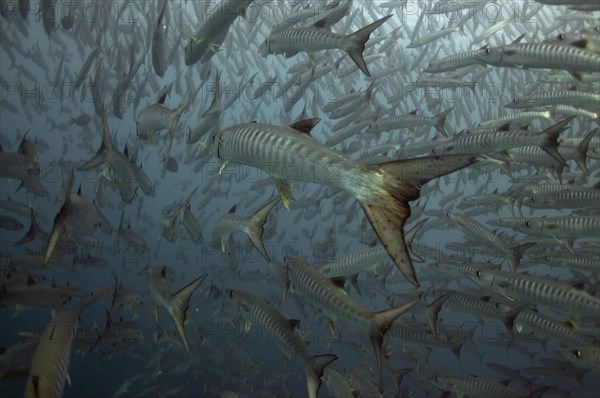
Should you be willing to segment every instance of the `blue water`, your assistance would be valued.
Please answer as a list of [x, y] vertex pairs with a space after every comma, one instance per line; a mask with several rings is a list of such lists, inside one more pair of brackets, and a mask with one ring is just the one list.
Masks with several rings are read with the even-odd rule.
[[[69, 13], [69, 6], [60, 0], [55, 7], [56, 26], [48, 36], [37, 10], [45, 6], [33, 0], [26, 22], [15, 12], [16, 1], [2, 1], [6, 16], [0, 19], [2, 40], [0, 126], [2, 150], [15, 152], [25, 131], [38, 152], [41, 172], [38, 178], [49, 194], [41, 198], [18, 188], [18, 180], [2, 180], [0, 195], [33, 206], [42, 230], [49, 232], [62, 202], [69, 172], [91, 158], [101, 143], [102, 120], [94, 111], [89, 84], [74, 90], [74, 79], [94, 44], [105, 16], [109, 29], [102, 36], [101, 93], [108, 112], [108, 124], [119, 151], [126, 145], [155, 185], [155, 196], [145, 196], [140, 190], [131, 205], [122, 202], [117, 191], [108, 190], [102, 211], [112, 226], [111, 236], [96, 232], [96, 243], [76, 245], [57, 262], [18, 269], [46, 276], [45, 284], [68, 285], [90, 292], [114, 285], [114, 275], [122, 286], [143, 294], [144, 311], [115, 311], [113, 322], [136, 320], [144, 339], [113, 355], [103, 354], [119, 336], [107, 337], [90, 353], [90, 342], [97, 340], [96, 326], [103, 329], [111, 302], [111, 294], [82, 311], [79, 332], [71, 356], [65, 397], [111, 397], [132, 375], [141, 374], [123, 396], [221, 397], [227, 390], [243, 396], [306, 396], [304, 369], [294, 358], [286, 360], [278, 347], [254, 325], [248, 330], [224, 294], [208, 300], [204, 292], [213, 284], [222, 294], [225, 288], [249, 290], [278, 307], [287, 317], [301, 319], [301, 332], [311, 354], [332, 353], [339, 357], [331, 366], [342, 374], [345, 368], [362, 367], [377, 381], [378, 371], [366, 332], [340, 320], [332, 337], [327, 320], [297, 292], [288, 291], [286, 300], [281, 303], [281, 287], [269, 277], [265, 261], [242, 234], [234, 235], [236, 261], [213, 240], [213, 225], [235, 204], [237, 214], [251, 215], [278, 193], [267, 174], [250, 167], [230, 164], [220, 173], [221, 162], [209, 151], [200, 159], [187, 163], [187, 128], [193, 126], [213, 101], [215, 71], [220, 70], [222, 103], [256, 72], [256, 78], [231, 107], [222, 110], [217, 129], [254, 121], [284, 126], [298, 120], [306, 104], [306, 115], [323, 119], [311, 134], [322, 144], [332, 137], [335, 123], [321, 108], [354, 90], [365, 90], [371, 81], [357, 70], [342, 80], [330, 73], [316, 80], [287, 113], [282, 104], [294, 98], [298, 87], [285, 70], [308, 59], [305, 52], [288, 59], [278, 54], [263, 58], [256, 52], [274, 17], [281, 14], [280, 2], [249, 8], [246, 19], [236, 19], [220, 52], [206, 65], [184, 66], [183, 53], [187, 33], [200, 18], [194, 9], [211, 10], [206, 3], [169, 1], [169, 51], [181, 34], [165, 77], [156, 77], [148, 47], [153, 28], [146, 23], [149, 7], [151, 26], [155, 20], [154, 2], [115, 3], [82, 1], [75, 6], [75, 26], [67, 31], [59, 22]], [[468, 23], [465, 36], [455, 33], [419, 49], [405, 50], [421, 10], [418, 2], [408, 2], [408, 8], [377, 8], [375, 2], [354, 1], [351, 13], [333, 28], [335, 32], [348, 33], [388, 14], [396, 14], [371, 36], [375, 38], [402, 26], [402, 35], [388, 57], [367, 64], [372, 74], [394, 66], [399, 70], [377, 80], [373, 104], [401, 116], [415, 109], [428, 117], [454, 106], [445, 126], [451, 134], [506, 113], [503, 105], [535, 85], [535, 93], [564, 86], [555, 85], [536, 86], [538, 71], [491, 69], [475, 90], [422, 90], [414, 85], [422, 70], [434, 57], [469, 49], [471, 36], [500, 21], [495, 5]], [[363, 295], [348, 287], [350, 297], [372, 311], [385, 310], [427, 291], [427, 303], [440, 296], [434, 291], [449, 288], [477, 295], [487, 295], [466, 279], [446, 281], [427, 267], [441, 259], [437, 252], [500, 264], [504, 258], [491, 246], [484, 254], [452, 249], [472, 239], [439, 219], [439, 211], [457, 211], [456, 206], [466, 195], [508, 191], [510, 179], [496, 168], [486, 165], [487, 174], [469, 168], [439, 179], [439, 191], [432, 191], [411, 205], [425, 208], [425, 214], [410, 219], [405, 230], [425, 217], [430, 218], [413, 243], [416, 253], [425, 253], [425, 263], [414, 263], [422, 287], [417, 289], [404, 280], [390, 260], [378, 265], [377, 272], [358, 275]], [[384, 341], [384, 396], [395, 396], [389, 369], [412, 368], [401, 384], [402, 396], [440, 396], [440, 392], [423, 381], [429, 371], [449, 371], [498, 381], [507, 379], [484, 365], [497, 362], [514, 370], [541, 365], [541, 358], [558, 358], [556, 341], [546, 339], [534, 331], [507, 336], [502, 322], [443, 310], [439, 332], [440, 339], [467, 339], [459, 358], [447, 349], [404, 345], [390, 333]], [[271, 259], [281, 262], [286, 254], [296, 255], [313, 264], [363, 250], [376, 238], [358, 205], [317, 184], [298, 184], [294, 189], [290, 212], [279, 205], [269, 216], [264, 244]], [[178, 160], [179, 171], [161, 173], [166, 140], [145, 144], [136, 137], [136, 119], [142, 109], [154, 103], [159, 89], [175, 81], [175, 87], [164, 105], [173, 108], [201, 84], [201, 74], [211, 71], [210, 77], [179, 122], [171, 155]], [[206, 272], [207, 278], [191, 298], [185, 327], [192, 354], [187, 356], [167, 312], [160, 308], [155, 316], [144, 267], [168, 265], [176, 272], [172, 293]], [[600, 387], [598, 375], [568, 365], [561, 375], [531, 376], [527, 387], [512, 379], [510, 386], [525, 396], [540, 386], [556, 387], [542, 396], [593, 397]], [[45, 308], [16, 309], [11, 305], [0, 310], [0, 346], [6, 347], [24, 339], [20, 332], [40, 333], [53, 314]], [[164, 207], [183, 200], [198, 185], [190, 210], [201, 223], [204, 242], [195, 245], [179, 223], [174, 244], [160, 237], [159, 225]], [[415, 142], [440, 136], [432, 128], [422, 127], [377, 135], [356, 135], [333, 148], [344, 153], [351, 142], [362, 142], [362, 150], [347, 155], [355, 160], [368, 148], [388, 142], [401, 143], [413, 136]], [[531, 19], [517, 18], [503, 34], [508, 42], [520, 31], [531, 32], [526, 41], [543, 41], [544, 35], [532, 26], [547, 28], [555, 17], [566, 13], [566, 8], [543, 6]], [[43, 256], [44, 243], [34, 242], [17, 248], [13, 244], [27, 232], [29, 220], [10, 213], [25, 226], [17, 231], [0, 230], [4, 271], [9, 267], [7, 255], [22, 258], [30, 252]], [[120, 75], [129, 69], [129, 45], [144, 62], [127, 89], [123, 120], [112, 115], [111, 99]], [[142, 234], [150, 247], [148, 254], [114, 248], [121, 211], [133, 229]], [[100, 169], [75, 173], [74, 191], [80, 187], [83, 197], [95, 198]], [[422, 36], [457, 22], [453, 16], [426, 16], [419, 31]], [[422, 311], [417, 307], [398, 319], [398, 324], [427, 333]], [[0, 397], [22, 396], [26, 376], [0, 382]], [[589, 119], [577, 118], [565, 137], [581, 137], [595, 126]], [[561, 269], [542, 266], [527, 269], [536, 275], [569, 279], [572, 275]], [[75, 256], [103, 258], [108, 264], [100, 268], [71, 266]], [[536, 2], [511, 2], [501, 7], [501, 14], [540, 8]], [[337, 62], [342, 50], [313, 53], [318, 66]], [[591, 178], [576, 182], [589, 187], [598, 181], [598, 159], [588, 159]], [[507, 207], [475, 218], [484, 225], [488, 219], [513, 216]], [[563, 26], [571, 32], [594, 24], [580, 20]], [[91, 115], [91, 122], [84, 127], [71, 123], [71, 117]], [[524, 211], [525, 216], [565, 215], [569, 212]], [[566, 177], [584, 177], [574, 162], [570, 162]], [[442, 208], [439, 201], [457, 191], [462, 194]], [[409, 67], [422, 51], [428, 52], [415, 70]], [[539, 167], [531, 166], [518, 176], [536, 176]], [[76, 299], [56, 309], [80, 307]], [[504, 41], [498, 32], [489, 40], [496, 45]], [[405, 92], [402, 100], [391, 104], [390, 97]], [[535, 121], [531, 128], [547, 127], [551, 123]], [[267, 90], [259, 100], [253, 97], [258, 89]], [[352, 61], [344, 59], [340, 68], [350, 67]], [[563, 320], [562, 315], [545, 311], [547, 315]], [[323, 384], [318, 396], [329, 396]], [[264, 85], [277, 74], [277, 84]], [[392, 277], [380, 282], [391, 269]], [[598, 236], [588, 239], [597, 245]]]

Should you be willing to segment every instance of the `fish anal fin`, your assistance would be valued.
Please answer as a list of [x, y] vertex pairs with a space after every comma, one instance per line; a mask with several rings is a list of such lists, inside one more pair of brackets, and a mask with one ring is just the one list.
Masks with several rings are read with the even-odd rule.
[[285, 208], [290, 211], [290, 209], [291, 187], [289, 183], [283, 179], [279, 178], [275, 178], [275, 185], [283, 203]]

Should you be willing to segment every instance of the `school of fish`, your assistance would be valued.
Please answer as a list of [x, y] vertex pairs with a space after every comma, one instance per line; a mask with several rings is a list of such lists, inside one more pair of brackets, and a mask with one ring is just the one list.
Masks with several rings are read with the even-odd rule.
[[0, 395], [4, 397], [322, 397], [592, 397], [600, 388], [600, 6], [597, 0], [326, 0], [304, 1], [276, 0], [0, 0], [0, 267]]

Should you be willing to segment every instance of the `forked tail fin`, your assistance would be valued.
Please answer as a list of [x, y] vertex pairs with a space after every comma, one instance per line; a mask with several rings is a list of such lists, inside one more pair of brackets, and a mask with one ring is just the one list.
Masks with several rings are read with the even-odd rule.
[[380, 384], [381, 384], [383, 375], [382, 372], [382, 358], [381, 349], [384, 336], [390, 328], [393, 322], [401, 315], [421, 301], [417, 299], [403, 305], [391, 308], [387, 310], [381, 311], [373, 314], [374, 321], [373, 326], [370, 332], [370, 339], [375, 356], [379, 371], [380, 379]]
[[363, 53], [366, 43], [369, 39], [371, 33], [389, 19], [393, 15], [388, 15], [357, 31], [350, 35], [351, 43], [349, 47], [345, 49], [348, 54], [355, 63], [364, 74], [370, 77], [370, 75], [363, 57]]
[[377, 180], [381, 180], [382, 176], [384, 182], [372, 188], [373, 192], [369, 199], [359, 199], [362, 206], [372, 226], [388, 253], [407, 280], [417, 287], [419, 286], [404, 237], [403, 227], [410, 214], [409, 202], [419, 198], [420, 187], [430, 180], [459, 170], [476, 162], [476, 158], [471, 155], [457, 155], [451, 156], [427, 157], [394, 161], [367, 166], [371, 172], [378, 176]]
[[265, 249], [262, 241], [263, 227], [266, 221], [266, 217], [276, 204], [279, 202], [280, 198], [276, 197], [269, 202], [262, 208], [253, 215], [250, 219], [250, 226], [247, 232], [250, 239], [255, 247], [260, 253], [267, 262], [271, 261]]
[[562, 165], [566, 166], [567, 164], [565, 160], [559, 152], [558, 149], [558, 136], [565, 130], [566, 126], [575, 116], [571, 116], [551, 126], [546, 129], [541, 133], [544, 137], [544, 142], [540, 145], [542, 149]]
[[317, 355], [313, 356], [313, 366], [310, 368], [306, 367], [306, 381], [308, 397], [311, 398], [317, 398], [318, 390], [321, 384], [321, 379], [325, 367], [338, 358], [336, 355], [330, 354], [324, 354], [322, 355]]
[[173, 297], [173, 301], [168, 309], [170, 314], [173, 319], [175, 326], [180, 337], [188, 354], [190, 354], [189, 347], [185, 333], [184, 325], [186, 318], [189, 305], [189, 300], [194, 291], [195, 291], [206, 277], [208, 275], [205, 273], [178, 291]]

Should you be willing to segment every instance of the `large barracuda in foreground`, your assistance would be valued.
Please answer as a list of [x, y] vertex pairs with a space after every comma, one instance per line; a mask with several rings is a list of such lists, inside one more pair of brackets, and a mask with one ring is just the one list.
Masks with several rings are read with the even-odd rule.
[[37, 347], [27, 379], [24, 396], [30, 398], [61, 397], [63, 393], [68, 370], [72, 343], [80, 323], [79, 314], [74, 311], [63, 311], [54, 316], [44, 329]]
[[375, 231], [393, 260], [407, 280], [415, 286], [419, 286], [404, 238], [403, 226], [410, 213], [409, 202], [418, 199], [420, 187], [430, 180], [456, 171], [474, 163], [475, 157], [467, 155], [416, 158], [369, 165], [362, 164], [349, 159], [319, 143], [310, 136], [310, 132], [320, 119], [308, 119], [288, 127], [254, 123], [236, 125], [220, 132], [213, 138], [213, 150], [215, 155], [222, 160], [254, 166], [272, 175], [284, 204], [288, 209], [291, 193], [290, 182], [310, 182], [333, 187], [347, 192], [359, 201]]

